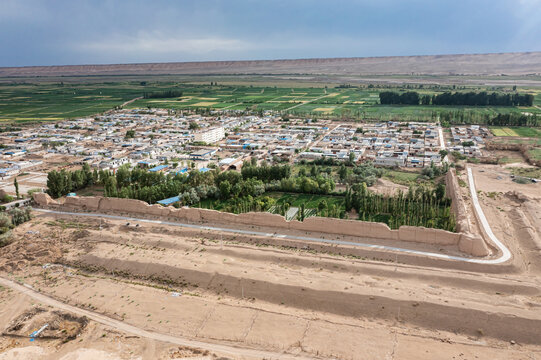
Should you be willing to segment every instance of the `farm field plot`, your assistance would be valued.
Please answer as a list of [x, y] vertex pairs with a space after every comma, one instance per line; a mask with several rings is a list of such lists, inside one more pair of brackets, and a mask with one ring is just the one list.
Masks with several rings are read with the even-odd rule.
[[521, 144], [539, 146], [541, 146], [541, 138], [526, 138], [504, 137], [497, 137], [492, 140], [496, 143], [502, 143]]
[[499, 136], [497, 137], [505, 136], [524, 137], [537, 138], [541, 138], [541, 130], [536, 128], [524, 127], [508, 128], [510, 127], [491, 127], [490, 129], [494, 136]]

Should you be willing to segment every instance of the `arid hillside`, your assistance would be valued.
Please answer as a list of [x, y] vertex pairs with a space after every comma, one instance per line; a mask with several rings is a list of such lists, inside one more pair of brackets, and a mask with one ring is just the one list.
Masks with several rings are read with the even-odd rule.
[[541, 52], [527, 52], [523, 53], [476, 54], [417, 56], [309, 59], [200, 62], [152, 63], [134, 64], [88, 65], [53, 66], [9, 67], [0, 68], [0, 77], [11, 76], [69, 76], [92, 75], [121, 75], [196, 74], [318, 74], [341, 75], [391, 75], [395, 74], [450, 75], [518, 75], [541, 74]]

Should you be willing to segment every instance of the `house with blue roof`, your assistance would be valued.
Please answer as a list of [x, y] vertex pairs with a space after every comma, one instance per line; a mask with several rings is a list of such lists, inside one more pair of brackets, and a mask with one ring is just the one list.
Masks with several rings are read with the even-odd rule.
[[166, 206], [168, 206], [180, 201], [180, 200], [179, 196], [175, 196], [175, 197], [164, 199], [156, 202], [159, 204]]
[[162, 172], [169, 168], [169, 165], [159, 165], [157, 166], [152, 168], [147, 171], [151, 172]]

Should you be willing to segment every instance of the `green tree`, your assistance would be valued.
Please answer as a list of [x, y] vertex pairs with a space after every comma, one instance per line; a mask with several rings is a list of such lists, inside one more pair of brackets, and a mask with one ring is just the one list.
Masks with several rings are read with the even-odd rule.
[[222, 199], [229, 199], [231, 192], [231, 185], [228, 180], [225, 180], [220, 183], [219, 188]]
[[442, 161], [448, 154], [448, 151], [444, 149], [443, 149], [439, 151], [439, 153], [441, 157]]
[[105, 196], [108, 197], [116, 197], [117, 195], [117, 181], [115, 177], [113, 176], [109, 176], [105, 182]]
[[14, 180], [14, 185], [16, 193], [17, 200], [18, 199], [20, 198], [19, 189], [19, 185], [17, 179], [17, 177], [15, 177]]
[[131, 173], [129, 169], [129, 165], [125, 164], [118, 169], [116, 173], [116, 178], [117, 184], [119, 188], [122, 188], [127, 186], [130, 185], [130, 177]]

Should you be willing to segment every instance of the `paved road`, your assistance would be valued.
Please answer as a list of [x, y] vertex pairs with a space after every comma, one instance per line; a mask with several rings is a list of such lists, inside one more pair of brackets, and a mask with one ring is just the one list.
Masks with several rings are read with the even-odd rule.
[[[438, 129], [439, 134], [440, 150], [446, 150], [445, 142], [442, 128], [440, 125]], [[448, 156], [446, 155], [443, 160], [444, 162], [448, 162]]]
[[75, 314], [86, 317], [94, 321], [123, 332], [146, 338], [169, 343], [181, 346], [194, 347], [237, 357], [239, 356], [258, 359], [308, 359], [308, 358], [292, 355], [254, 349], [237, 347], [187, 339], [188, 338], [173, 336], [143, 329], [109, 317], [102, 314], [73, 306], [57, 300], [53, 298], [35, 291], [30, 285], [26, 284], [23, 285], [0, 276], [0, 285], [7, 287], [24, 294], [38, 301], [43, 304], [49, 305], [55, 308]]
[[[143, 219], [139, 218], [95, 213], [82, 213], [50, 210], [44, 209], [34, 209], [34, 211], [53, 214], [101, 218], [117, 220], [123, 220], [131, 222], [138, 222], [158, 224], [207, 230], [258, 236], [271, 237], [284, 239], [301, 240], [328, 244], [354, 246], [371, 250], [382, 250], [429, 257], [433, 258], [472, 263], [483, 264], [500, 264], [510, 259], [510, 252], [502, 243], [497, 240], [491, 239], [502, 251], [503, 255], [495, 259], [487, 259], [471, 258], [447, 255], [443, 254], [382, 245], [344, 241], [340, 240], [325, 239], [317, 237], [301, 236], [297, 236], [288, 234], [268, 233], [249, 230], [234, 229], [215, 226], [210, 226], [157, 220]], [[470, 182], [470, 190], [472, 190], [472, 198], [475, 204], [479, 205], [471, 171], [468, 171]], [[480, 218], [485, 218], [486, 225], [488, 229], [487, 233], [491, 234], [495, 237], [488, 224], [480, 206], [476, 206], [474, 210], [480, 212]]]
[[497, 238], [493, 232], [481, 207], [478, 199], [477, 192], [475, 186], [473, 174], [472, 169], [468, 166], [467, 171], [469, 184], [471, 197], [473, 202], [474, 209], [483, 228], [485, 233], [489, 236], [490, 240], [499, 248], [502, 253], [501, 257], [497, 259], [501, 264], [511, 258], [511, 253], [507, 247]]

